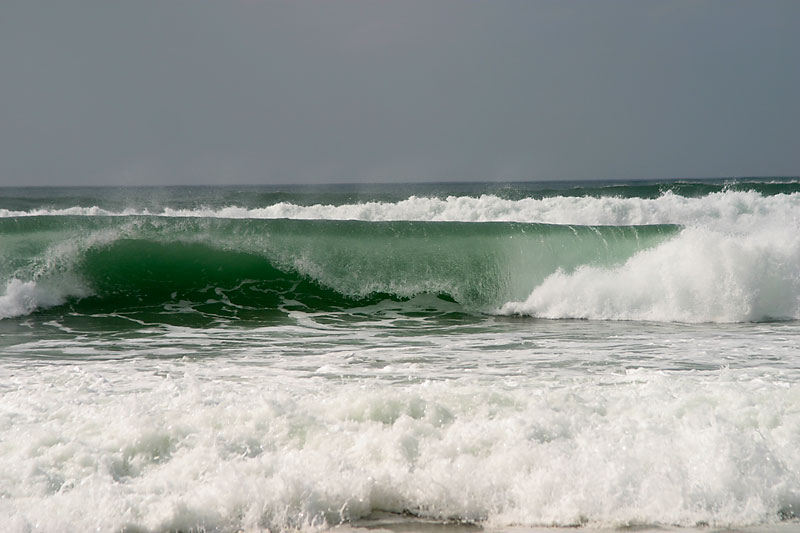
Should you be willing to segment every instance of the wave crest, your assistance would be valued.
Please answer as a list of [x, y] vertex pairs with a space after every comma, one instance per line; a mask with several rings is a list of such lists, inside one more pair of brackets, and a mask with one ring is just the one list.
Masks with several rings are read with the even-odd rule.
[[496, 195], [431, 197], [414, 196], [395, 202], [370, 201], [338, 205], [328, 204], [301, 205], [285, 201], [258, 208], [234, 206], [185, 209], [167, 208], [158, 211], [132, 208], [120, 210], [111, 210], [95, 206], [54, 209], [34, 209], [29, 211], [0, 209], [0, 218], [28, 216], [158, 216], [188, 218], [336, 220], [387, 221], [490, 222], [510, 222], [613, 226], [670, 224], [740, 231], [756, 227], [767, 220], [790, 220], [799, 225], [797, 213], [800, 209], [800, 193], [764, 195], [754, 191], [732, 191], [716, 192], [700, 197], [684, 197], [668, 191], [654, 198], [610, 196], [558, 196], [539, 198], [507, 199]]

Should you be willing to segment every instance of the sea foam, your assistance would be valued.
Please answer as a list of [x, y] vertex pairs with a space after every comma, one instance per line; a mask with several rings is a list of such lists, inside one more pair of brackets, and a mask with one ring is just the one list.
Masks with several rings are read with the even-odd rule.
[[639, 252], [620, 266], [607, 268], [586, 265], [568, 273], [560, 270], [547, 277], [524, 301], [507, 303], [500, 308], [499, 313], [529, 315], [548, 318], [576, 318], [697, 322], [740, 322], [773, 319], [800, 319], [800, 234], [796, 228], [773, 228], [768, 231], [761, 231], [746, 235], [733, 235], [697, 228], [684, 229], [677, 237], [652, 249]]
[[680, 196], [668, 191], [656, 198], [584, 197], [561, 196], [512, 200], [489, 194], [478, 196], [449, 196], [444, 198], [413, 196], [398, 202], [363, 202], [339, 205], [300, 205], [289, 202], [281, 202], [261, 208], [236, 207], [183, 209], [168, 208], [158, 211], [131, 208], [115, 211], [94, 206], [59, 209], [36, 209], [27, 211], [0, 209], [0, 217], [58, 215], [100, 216], [155, 215], [178, 217], [267, 218], [385, 221], [400, 220], [418, 221], [505, 222], [534, 222], [558, 224], [605, 225], [679, 224], [723, 228], [753, 224], [763, 217], [788, 217], [788, 222], [799, 223], [797, 212], [800, 207], [800, 193], [765, 196], [753, 191], [726, 191], [695, 198]]
[[654, 524], [738, 526], [776, 522], [800, 507], [800, 459], [795, 448], [800, 429], [800, 387], [793, 383], [766, 380], [745, 371], [673, 376], [663, 372], [631, 371], [626, 374], [552, 381], [545, 376], [516, 380], [514, 386], [482, 386], [465, 380], [385, 385], [369, 381], [343, 383], [314, 379], [270, 378], [265, 367], [237, 367], [232, 375], [229, 361], [162, 362], [157, 373], [135, 361], [48, 367], [46, 374], [30, 367], [20, 368], [0, 386], [0, 510], [7, 531], [127, 530], [131, 531], [309, 529], [360, 519], [375, 511], [404, 512], [437, 519], [479, 521], [491, 527]]
[[12, 279], [6, 283], [5, 292], [0, 298], [0, 319], [28, 314], [40, 307], [51, 307], [63, 303], [63, 297], [48, 290], [44, 290], [33, 281], [22, 281], [18, 279]]

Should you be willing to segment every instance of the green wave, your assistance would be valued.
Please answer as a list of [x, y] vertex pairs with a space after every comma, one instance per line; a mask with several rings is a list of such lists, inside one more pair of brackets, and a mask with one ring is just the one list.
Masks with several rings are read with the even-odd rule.
[[140, 308], [157, 308], [159, 313], [189, 313], [202, 307], [206, 312], [240, 316], [285, 311], [287, 307], [314, 310], [344, 309], [387, 298], [402, 300], [422, 294], [434, 294], [459, 303], [469, 313], [493, 309], [508, 301], [524, 299], [537, 285], [556, 270], [569, 272], [583, 265], [608, 266], [620, 264], [637, 252], [656, 245], [681, 229], [674, 225], [626, 227], [578, 226], [515, 223], [389, 222], [232, 219], [211, 218], [43, 216], [0, 219], [0, 274], [6, 279], [32, 280], [44, 284], [84, 283], [91, 296], [68, 301], [68, 305], [82, 313], [111, 312]]

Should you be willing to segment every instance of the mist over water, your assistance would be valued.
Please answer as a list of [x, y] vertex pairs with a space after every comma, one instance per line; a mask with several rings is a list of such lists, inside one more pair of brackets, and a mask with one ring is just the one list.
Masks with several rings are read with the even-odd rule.
[[347, 186], [322, 188], [38, 189], [7, 189], [0, 196], [0, 434], [0, 510], [10, 531], [190, 531], [316, 529], [348, 523], [356, 527], [381, 513], [478, 524], [486, 528], [553, 526], [795, 527], [800, 505], [800, 321], [800, 186], [793, 180], [771, 181], [488, 185], [448, 184], [355, 190]]

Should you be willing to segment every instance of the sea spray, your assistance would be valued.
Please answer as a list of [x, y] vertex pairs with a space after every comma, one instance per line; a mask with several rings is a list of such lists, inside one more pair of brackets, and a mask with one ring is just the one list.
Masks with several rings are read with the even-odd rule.
[[653, 249], [638, 253], [620, 266], [608, 268], [584, 265], [573, 272], [556, 271], [534, 289], [527, 299], [521, 302], [509, 302], [501, 307], [500, 312], [551, 318], [583, 318], [619, 320], [646, 320], [696, 322], [738, 322], [777, 319], [783, 320], [800, 318], [800, 235], [795, 228], [775, 228], [767, 232], [761, 231], [746, 235], [734, 235], [694, 228], [685, 230], [677, 237]]

